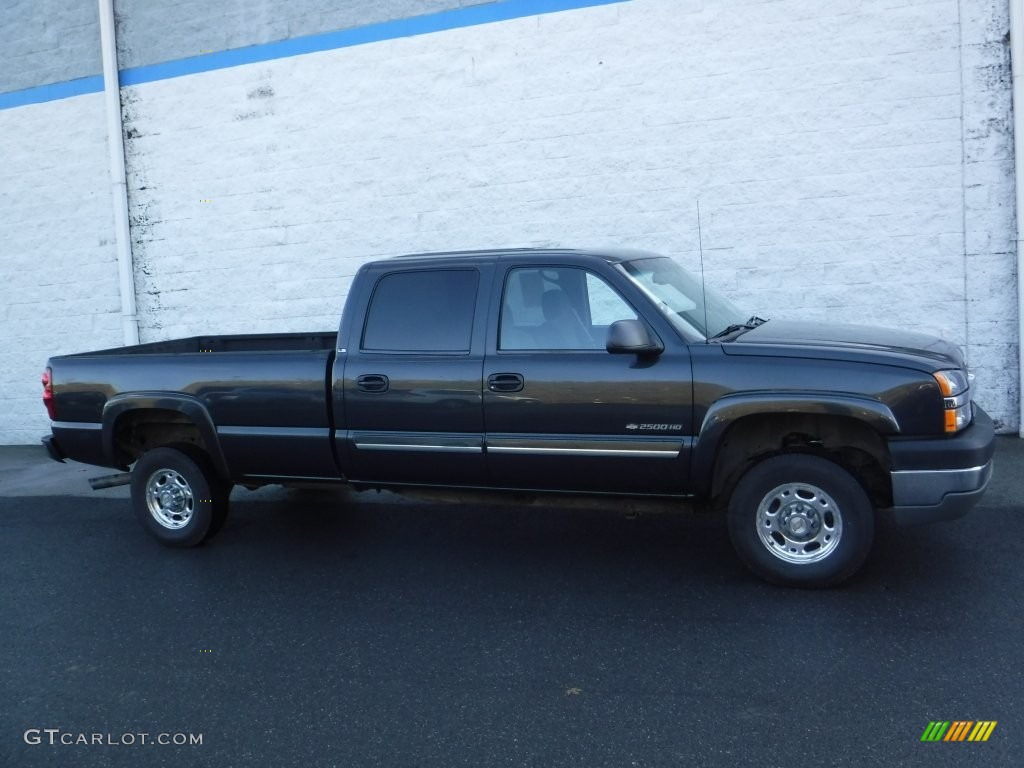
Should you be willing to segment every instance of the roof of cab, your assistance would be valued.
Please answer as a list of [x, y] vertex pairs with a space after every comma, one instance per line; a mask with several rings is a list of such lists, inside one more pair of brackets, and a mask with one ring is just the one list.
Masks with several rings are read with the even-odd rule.
[[518, 257], [529, 256], [554, 257], [561, 256], [591, 256], [615, 263], [662, 256], [659, 254], [638, 249], [608, 248], [579, 249], [569, 248], [540, 248], [518, 247], [512, 248], [449, 251], [440, 252], [414, 253], [391, 257], [395, 259], [423, 261], [442, 261], [456, 259], [495, 261]]

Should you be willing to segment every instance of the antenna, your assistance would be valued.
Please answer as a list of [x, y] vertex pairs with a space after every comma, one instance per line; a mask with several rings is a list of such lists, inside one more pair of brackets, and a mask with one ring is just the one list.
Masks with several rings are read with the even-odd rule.
[[708, 328], [707, 307], [702, 243], [701, 223], [699, 195], [696, 200], [697, 222], [698, 239], [701, 275], [702, 300], [704, 315], [704, 323], [705, 343], [709, 343], [707, 339], [709, 330]]

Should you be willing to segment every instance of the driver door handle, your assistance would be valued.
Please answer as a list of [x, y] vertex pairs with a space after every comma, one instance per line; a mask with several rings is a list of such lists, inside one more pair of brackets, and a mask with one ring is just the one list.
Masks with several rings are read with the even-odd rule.
[[496, 373], [489, 376], [487, 380], [488, 390], [495, 392], [520, 392], [524, 387], [525, 381], [522, 375], [515, 373]]
[[358, 376], [356, 383], [357, 388], [361, 391], [371, 393], [381, 393], [386, 392], [389, 388], [389, 381], [387, 376], [380, 374], [366, 374]]

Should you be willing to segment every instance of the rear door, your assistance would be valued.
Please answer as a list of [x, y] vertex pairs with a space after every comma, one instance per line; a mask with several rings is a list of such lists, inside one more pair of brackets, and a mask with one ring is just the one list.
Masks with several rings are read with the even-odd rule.
[[[498, 487], [654, 494], [679, 492], [686, 486], [692, 425], [692, 374], [688, 348], [676, 338], [655, 331], [656, 326], [614, 287], [608, 271], [579, 265], [506, 265], [497, 279], [492, 300], [498, 306], [496, 327], [490, 332], [484, 370], [484, 403], [488, 464], [492, 483]], [[606, 352], [606, 332], [612, 321], [639, 318], [666, 343], [665, 353], [654, 359]]]
[[481, 385], [486, 306], [478, 297], [488, 295], [493, 268], [487, 264], [454, 264], [439, 267], [398, 267], [369, 277], [373, 284], [362, 304], [352, 308], [363, 319], [350, 333], [343, 375], [344, 448], [346, 476], [356, 481], [437, 485], [480, 485], [486, 482], [483, 449], [483, 421]]

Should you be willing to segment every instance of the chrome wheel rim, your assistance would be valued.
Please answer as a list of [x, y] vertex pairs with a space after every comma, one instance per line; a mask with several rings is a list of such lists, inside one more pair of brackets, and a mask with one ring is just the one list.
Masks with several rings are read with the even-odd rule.
[[843, 531], [841, 511], [833, 499], [822, 489], [807, 483], [788, 483], [777, 487], [767, 493], [757, 507], [756, 524], [760, 541], [773, 556], [788, 563], [803, 564], [818, 562], [828, 557], [838, 545]]
[[195, 507], [195, 502], [191, 488], [183, 476], [175, 470], [165, 468], [153, 471], [147, 482], [145, 492], [147, 507], [154, 520], [163, 527], [172, 530], [178, 530], [186, 526], [192, 518]]

